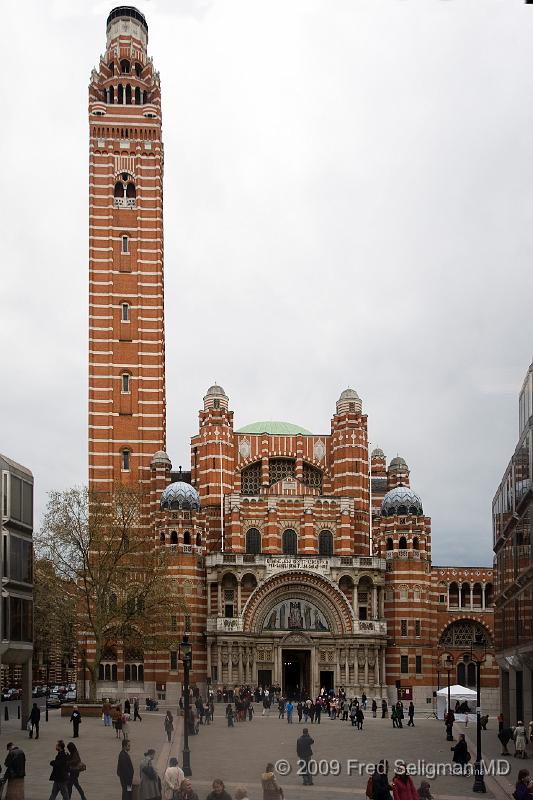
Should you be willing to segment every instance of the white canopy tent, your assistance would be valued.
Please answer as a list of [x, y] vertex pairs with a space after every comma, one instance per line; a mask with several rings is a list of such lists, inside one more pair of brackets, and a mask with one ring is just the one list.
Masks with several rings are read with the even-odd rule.
[[[476, 691], [459, 685], [452, 685], [450, 688], [450, 705], [455, 714], [455, 720], [465, 722], [466, 714], [455, 713], [455, 707], [457, 700], [460, 703], [467, 702], [470, 710], [471, 715], [476, 715], [477, 695]], [[443, 720], [447, 711], [448, 703], [448, 688], [444, 687], [437, 692], [437, 718]]]

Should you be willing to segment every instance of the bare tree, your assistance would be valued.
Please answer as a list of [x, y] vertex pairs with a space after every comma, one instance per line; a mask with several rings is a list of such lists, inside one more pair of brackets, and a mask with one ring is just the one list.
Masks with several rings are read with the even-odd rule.
[[47, 681], [49, 677], [49, 668], [53, 669], [56, 682], [64, 682], [63, 672], [65, 665], [72, 665], [77, 651], [76, 628], [76, 586], [73, 581], [60, 578], [51, 560], [41, 558], [35, 560], [33, 592], [34, 602], [34, 658], [37, 663], [47, 665]]
[[146, 652], [168, 645], [170, 611], [186, 607], [174, 581], [169, 578], [164, 550], [143, 525], [143, 512], [146, 508], [146, 497], [139, 486], [117, 484], [110, 492], [93, 492], [84, 487], [50, 493], [43, 525], [37, 537], [37, 552], [52, 561], [59, 576], [76, 583], [78, 603], [78, 645], [82, 663], [90, 677], [90, 699], [96, 699], [96, 686], [103, 655], [118, 644], [129, 650]]

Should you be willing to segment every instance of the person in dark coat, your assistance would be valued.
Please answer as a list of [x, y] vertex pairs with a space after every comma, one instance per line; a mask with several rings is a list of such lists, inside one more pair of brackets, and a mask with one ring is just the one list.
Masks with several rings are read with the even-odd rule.
[[322, 707], [322, 703], [318, 700], [315, 706], [315, 722], [320, 725], [321, 719]]
[[5, 774], [4, 779], [8, 781], [7, 797], [11, 797], [15, 800], [20, 797], [23, 800], [24, 794], [25, 764], [26, 760], [24, 752], [17, 746], [10, 741], [7, 745], [8, 753], [5, 760]]
[[73, 742], [69, 742], [67, 746], [69, 761], [68, 791], [71, 798], [73, 786], [76, 788], [80, 796], [81, 800], [86, 800], [85, 793], [79, 783], [79, 778], [80, 772], [84, 771], [86, 767], [82, 761], [76, 746]]
[[388, 761], [382, 758], [376, 766], [372, 778], [372, 796], [373, 800], [392, 800], [392, 787], [389, 782], [388, 775]]
[[362, 708], [363, 707], [357, 707], [356, 712], [357, 727], [358, 731], [363, 729], [364, 715]]
[[130, 715], [131, 713], [131, 706], [129, 698], [126, 698], [124, 702], [124, 713]]
[[410, 726], [414, 727], [414, 719], [415, 708], [412, 700], [411, 700], [408, 707], [408, 715], [409, 719], [408, 723], [408, 727]]
[[30, 713], [29, 718], [29, 722], [31, 726], [29, 733], [29, 738], [32, 738], [35, 731], [35, 739], [39, 739], [39, 731], [40, 717], [41, 713], [39, 708], [37, 704], [33, 702], [33, 706]]
[[454, 754], [452, 760], [456, 763], [461, 765], [463, 772], [471, 757], [468, 749], [464, 734], [459, 734], [459, 739], [456, 745], [451, 748]]
[[313, 754], [312, 747], [314, 743], [314, 739], [310, 736], [307, 728], [304, 728], [302, 734], [298, 739], [296, 748], [298, 757], [302, 763], [302, 767], [303, 785], [313, 785], [312, 777], [309, 773], [309, 763]]
[[232, 800], [231, 795], [227, 792], [225, 788], [224, 783], [221, 779], [215, 779], [212, 784], [212, 790], [207, 797], [207, 800]]
[[56, 756], [54, 760], [50, 762], [52, 770], [49, 780], [53, 782], [51, 794], [49, 800], [55, 800], [58, 794], [61, 794], [62, 800], [69, 800], [68, 788], [69, 760], [65, 748], [64, 740], [58, 740], [56, 747]]
[[445, 723], [447, 738], [448, 741], [453, 741], [453, 727], [455, 720], [455, 715], [451, 708], [449, 708], [447, 713], [445, 717]]
[[526, 768], [518, 772], [517, 780], [513, 797], [517, 800], [533, 800], [533, 787], [529, 772]]
[[507, 748], [508, 743], [513, 737], [513, 729], [510, 727], [503, 727], [498, 736], [503, 748], [501, 755], [510, 755], [510, 754]]
[[77, 705], [74, 705], [70, 720], [73, 725], [73, 738], [79, 738], [79, 726], [81, 723], [81, 718], [82, 720], [81, 714], [78, 709]]
[[129, 753], [130, 747], [130, 740], [123, 740], [121, 752], [119, 753], [117, 765], [117, 772], [122, 788], [122, 800], [131, 800], [132, 796], [132, 787], [134, 775], [134, 767]]

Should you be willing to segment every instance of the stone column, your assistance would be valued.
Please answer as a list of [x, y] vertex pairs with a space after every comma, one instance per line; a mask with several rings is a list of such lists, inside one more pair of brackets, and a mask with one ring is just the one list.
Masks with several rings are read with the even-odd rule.
[[357, 687], [359, 683], [359, 667], [358, 660], [359, 648], [357, 645], [354, 649], [354, 686]]
[[212, 643], [209, 641], [207, 641], [206, 650], [206, 655], [207, 663], [206, 668], [207, 674], [207, 678], [211, 678], [212, 672], [211, 663], [211, 653]]
[[486, 584], [483, 582], [481, 585], [481, 606], [482, 610], [485, 610], [486, 606], [485, 597]]
[[228, 649], [229, 656], [228, 663], [228, 689], [233, 688], [233, 650], [232, 643], [230, 643]]
[[207, 586], [207, 615], [210, 616], [211, 614], [211, 583], [212, 582], [208, 581]]
[[387, 684], [386, 676], [386, 660], [385, 656], [386, 648], [382, 646], [381, 653], [381, 684], [383, 689]]
[[378, 588], [374, 585], [373, 584], [372, 591], [372, 615], [373, 619], [377, 619], [379, 615], [378, 612], [377, 589]]
[[222, 655], [221, 648], [220, 644], [217, 644], [217, 672], [218, 682], [221, 686], [223, 682], [222, 663]]
[[380, 685], [379, 664], [379, 650], [376, 646], [374, 649], [374, 659], [375, 657], [374, 666], [374, 684], [376, 688]]
[[365, 661], [364, 672], [364, 682], [365, 688], [368, 687], [369, 676], [368, 673], [368, 650], [366, 646], [364, 648]]
[[237, 614], [240, 618], [241, 612], [241, 579], [239, 579], [237, 585]]
[[222, 588], [221, 581], [219, 581], [217, 585], [217, 614], [218, 618], [223, 616], [222, 597]]
[[358, 620], [358, 582], [354, 582], [353, 599], [353, 608], [355, 619], [356, 620]]
[[473, 585], [474, 584], [470, 583], [470, 609], [473, 609]]
[[243, 648], [241, 644], [238, 644], [238, 680], [240, 686], [244, 682], [243, 679]]

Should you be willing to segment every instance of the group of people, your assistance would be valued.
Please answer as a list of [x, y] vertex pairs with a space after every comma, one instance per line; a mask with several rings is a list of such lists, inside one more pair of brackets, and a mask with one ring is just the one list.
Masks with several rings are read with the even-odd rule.
[[[129, 725], [132, 720], [131, 711], [132, 702], [128, 697], [124, 701], [123, 708], [121, 703], [112, 704], [108, 698], [103, 700], [102, 709], [102, 718], [105, 727], [111, 727], [115, 730], [116, 738], [128, 739], [129, 735]], [[138, 720], [142, 723], [142, 718], [139, 712], [139, 700], [136, 696], [133, 700], [133, 722]]]
[[527, 730], [522, 720], [518, 721], [516, 726], [505, 726], [503, 715], [500, 714], [498, 718], [498, 738], [502, 745], [502, 755], [510, 755], [508, 748], [509, 741], [513, 741], [515, 750], [514, 757], [523, 759], [527, 758], [527, 746], [528, 742], [533, 743], [533, 721], [530, 722]]

